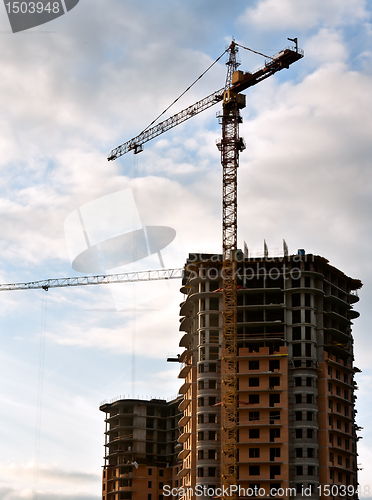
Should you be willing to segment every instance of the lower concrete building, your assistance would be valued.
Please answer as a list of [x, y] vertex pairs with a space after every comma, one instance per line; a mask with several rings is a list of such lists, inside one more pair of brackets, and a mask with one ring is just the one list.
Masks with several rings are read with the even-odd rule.
[[122, 399], [101, 405], [100, 410], [105, 413], [105, 453], [103, 470], [102, 493], [102, 500], [161, 500], [164, 486], [172, 487], [178, 487], [177, 475], [181, 466], [177, 459], [178, 421], [181, 415], [178, 409], [181, 398], [168, 402], [158, 399], [145, 400], [131, 399]]

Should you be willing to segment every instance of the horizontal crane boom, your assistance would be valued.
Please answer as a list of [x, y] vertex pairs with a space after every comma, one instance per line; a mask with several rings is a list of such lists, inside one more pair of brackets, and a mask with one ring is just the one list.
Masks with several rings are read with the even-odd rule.
[[183, 122], [217, 103], [222, 101], [224, 89], [220, 89], [210, 95], [164, 121], [147, 130], [144, 131], [134, 138], [112, 150], [108, 158], [109, 161], [114, 160], [132, 150], [136, 154], [142, 151], [142, 145], [161, 134]]
[[[114, 160], [133, 150], [136, 155], [143, 150], [142, 145], [147, 142], [219, 102], [223, 100], [225, 89], [220, 89], [178, 113], [154, 126], [145, 130], [140, 134], [123, 144], [112, 150], [108, 158], [109, 161]], [[244, 73], [240, 71], [236, 71], [233, 75], [232, 84], [229, 90], [234, 92], [239, 93], [248, 88], [257, 84], [268, 77], [285, 68], [289, 68], [290, 65], [303, 57], [303, 51], [297, 47], [287, 47], [267, 61], [266, 60], [265, 66], [251, 73], [250, 72]]]
[[145, 271], [106, 275], [71, 277], [49, 279], [24, 283], [4, 284], [0, 284], [0, 291], [22, 290], [33, 289], [42, 289], [47, 290], [50, 288], [73, 286], [106, 284], [125, 283], [141, 281], [148, 281], [172, 279], [181, 279], [183, 276], [183, 268], [177, 268], [175, 269], [166, 269]]

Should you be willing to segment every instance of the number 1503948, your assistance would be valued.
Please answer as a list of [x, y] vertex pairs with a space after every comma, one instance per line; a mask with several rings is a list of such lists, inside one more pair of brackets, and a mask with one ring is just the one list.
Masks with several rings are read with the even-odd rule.
[[24, 2], [15, 1], [11, 2], [5, 3], [8, 13], [19, 14], [40, 14], [44, 12], [52, 13], [56, 14], [60, 12], [60, 2], [49, 2], [44, 5], [43, 2]]

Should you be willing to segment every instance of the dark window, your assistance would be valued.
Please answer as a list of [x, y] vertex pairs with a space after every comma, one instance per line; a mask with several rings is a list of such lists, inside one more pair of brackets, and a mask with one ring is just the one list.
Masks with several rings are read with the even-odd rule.
[[310, 307], [311, 305], [311, 295], [307, 293], [305, 293], [305, 306], [306, 306]]
[[302, 356], [301, 355], [301, 344], [297, 343], [299, 344], [293, 344], [293, 356], [298, 357]]
[[280, 377], [271, 377], [270, 376], [269, 381], [270, 388], [278, 386], [280, 386]]
[[203, 467], [198, 467], [197, 470], [197, 476], [200, 478], [204, 476], [204, 471]]
[[295, 310], [293, 311], [292, 312], [292, 322], [293, 324], [300, 323], [301, 321], [301, 310]]
[[296, 454], [296, 458], [302, 458], [303, 456], [303, 452], [302, 448], [296, 448], [295, 451]]
[[305, 310], [305, 322], [307, 323], [311, 323], [311, 311], [309, 310]]
[[259, 395], [254, 394], [250, 394], [249, 397], [249, 404], [259, 404]]
[[311, 327], [305, 327], [305, 339], [307, 340], [311, 340]]
[[276, 404], [280, 403], [280, 394], [270, 394], [269, 397], [269, 406], [272, 407]]
[[208, 415], [208, 419], [209, 423], [215, 423], [216, 421], [216, 417], [218, 416], [214, 413], [209, 413]]
[[203, 397], [199, 397], [198, 400], [198, 407], [203, 407], [204, 405], [204, 399]]
[[299, 326], [295, 326], [297, 327], [293, 327], [292, 332], [292, 340], [301, 340], [301, 327]]
[[208, 459], [215, 459], [216, 457], [216, 450], [209, 449], [208, 452]]
[[328, 366], [328, 374], [331, 378], [332, 376], [332, 367], [330, 366]]
[[301, 464], [300, 466], [296, 466], [296, 475], [303, 475], [303, 467]]
[[255, 387], [259, 386], [259, 378], [257, 377], [253, 377], [249, 378], [249, 386], [251, 387]]
[[280, 448], [270, 448], [270, 461], [274, 461], [276, 457], [280, 457], [281, 455]]
[[215, 440], [216, 438], [216, 432], [214, 431], [208, 431], [208, 439], [211, 440]]
[[276, 423], [274, 422], [280, 420], [280, 411], [270, 411], [270, 415], [269, 413], [270, 418], [269, 422], [271, 425], [274, 424]]
[[200, 424], [204, 423], [204, 414], [199, 414], [198, 417], [198, 424]]
[[305, 356], [307, 357], [311, 357], [311, 344], [307, 343], [305, 345]]
[[253, 360], [249, 361], [249, 370], [259, 370], [259, 361], [257, 360]]
[[198, 453], [198, 460], [203, 460], [204, 458], [204, 454], [203, 450], [199, 450]]
[[258, 412], [249, 412], [249, 421], [254, 421], [259, 420], [260, 416], [260, 413]]
[[311, 394], [307, 394], [307, 404], [313, 404], [313, 395]]
[[151, 477], [152, 473], [152, 469], [148, 469], [148, 475], [150, 475]]
[[269, 371], [279, 370], [280, 368], [280, 361], [278, 360], [270, 360], [269, 363]]
[[210, 380], [209, 381], [209, 389], [216, 389], [216, 380], [212, 379]]
[[310, 476], [314, 475], [314, 466], [310, 465], [308, 465], [308, 475]]
[[260, 430], [258, 429], [249, 429], [249, 437], [250, 439], [259, 438], [260, 436]]
[[270, 468], [270, 479], [275, 479], [275, 475], [276, 476], [281, 474], [281, 469], [280, 465], [271, 465]]
[[159, 482], [159, 489], [161, 489], [162, 490], [164, 486], [164, 483], [163, 482]]
[[314, 412], [308, 411], [307, 412], [307, 421], [313, 421], [314, 414], [312, 413]]
[[301, 411], [297, 411], [296, 413], [295, 411], [295, 420], [297, 421], [301, 421], [302, 419], [302, 413]]
[[342, 441], [340, 437], [337, 437], [337, 446], [341, 447], [342, 445]]
[[338, 455], [338, 465], [342, 465], [342, 456], [340, 455]]
[[260, 456], [260, 449], [258, 448], [250, 448], [249, 451], [249, 457], [252, 458], [259, 458]]
[[301, 294], [299, 293], [294, 293], [296, 294], [292, 294], [292, 307], [297, 307], [301, 306]]
[[314, 458], [314, 449], [312, 448], [307, 448], [307, 457], [310, 458]]
[[147, 496], [148, 500], [152, 500], [152, 494], [148, 494], [148, 498]]
[[198, 441], [202, 441], [204, 438], [204, 433], [203, 431], [199, 431], [198, 434]]
[[209, 406], [211, 406], [215, 405], [217, 401], [216, 398], [217, 397], [209, 397]]
[[159, 476], [162, 477], [164, 476], [164, 470], [160, 469], [159, 472]]
[[216, 363], [209, 363], [209, 372], [215, 372], [217, 371], [217, 367]]
[[309, 428], [307, 430], [307, 437], [308, 439], [312, 439], [313, 437], [314, 432], [313, 429]]
[[148, 488], [152, 488], [152, 481], [148, 481]]
[[260, 475], [260, 466], [255, 465], [253, 466], [249, 466], [249, 475]]
[[270, 429], [270, 442], [274, 442], [275, 440], [275, 438], [280, 438], [280, 429], [276, 428], [274, 429]]
[[300, 494], [302, 494], [303, 484], [299, 483], [297, 483], [296, 486], [296, 492]]
[[216, 467], [209, 467], [208, 470], [208, 476], [211, 477], [215, 477], [216, 475]]
[[295, 396], [295, 400], [296, 404], [301, 404], [302, 402], [302, 394], [296, 394]]
[[300, 428], [295, 430], [295, 435], [296, 439], [301, 439], [302, 437], [302, 429]]
[[312, 387], [312, 378], [310, 377], [306, 377], [306, 386], [311, 387]]
[[333, 443], [333, 434], [329, 434], [329, 441], [332, 445]]

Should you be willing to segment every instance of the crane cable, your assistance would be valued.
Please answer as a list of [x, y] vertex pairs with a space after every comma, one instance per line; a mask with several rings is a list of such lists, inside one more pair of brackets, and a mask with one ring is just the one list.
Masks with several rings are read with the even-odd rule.
[[48, 303], [47, 299], [48, 295], [43, 294], [42, 307], [41, 328], [41, 332], [39, 346], [39, 369], [38, 376], [36, 420], [35, 437], [34, 460], [33, 483], [32, 499], [37, 500], [38, 496], [39, 465], [40, 448], [42, 421], [43, 399], [44, 371], [45, 349], [47, 315]]
[[260, 55], [264, 57], [269, 59], [274, 60], [274, 58], [270, 56], [264, 55], [266, 54], [261, 53], [249, 48], [243, 46], [235, 42], [235, 46], [236, 45], [239, 47], [249, 51], [258, 55]]
[[160, 114], [138, 135], [140, 135], [147, 131], [154, 123], [172, 107], [175, 103], [193, 87], [210, 69], [228, 52], [229, 48], [227, 48], [206, 70], [178, 97]]

